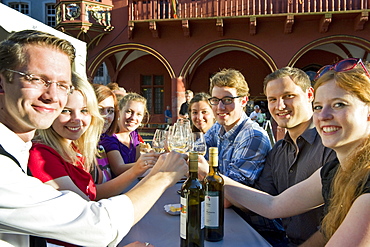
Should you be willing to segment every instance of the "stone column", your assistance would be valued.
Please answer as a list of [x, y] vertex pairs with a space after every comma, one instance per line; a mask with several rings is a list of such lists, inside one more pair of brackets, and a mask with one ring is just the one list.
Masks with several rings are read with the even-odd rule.
[[172, 78], [171, 81], [171, 98], [172, 106], [171, 110], [173, 114], [172, 123], [176, 122], [179, 116], [179, 112], [181, 104], [184, 102], [185, 102], [185, 90], [186, 90], [185, 86], [185, 82], [183, 78], [182, 77], [178, 77], [176, 78]]

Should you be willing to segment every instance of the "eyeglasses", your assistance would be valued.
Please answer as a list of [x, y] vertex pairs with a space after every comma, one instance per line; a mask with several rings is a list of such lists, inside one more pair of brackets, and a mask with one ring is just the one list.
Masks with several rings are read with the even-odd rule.
[[39, 76], [32, 74], [28, 74], [21, 72], [9, 69], [4, 69], [10, 72], [16, 73], [24, 77], [28, 83], [24, 86], [26, 87], [35, 88], [41, 88], [43, 87], [48, 88], [51, 84], [55, 83], [57, 87], [57, 92], [58, 94], [62, 94], [69, 95], [73, 93], [74, 87], [73, 85], [69, 85], [68, 83], [53, 81], [44, 79]]
[[319, 79], [322, 75], [331, 70], [333, 70], [337, 72], [341, 72], [348, 71], [353, 69], [359, 64], [360, 64], [368, 77], [370, 77], [370, 74], [368, 70], [360, 58], [349, 58], [340, 61], [337, 63], [333, 65], [327, 65], [323, 67], [317, 72], [314, 80], [315, 80]]
[[233, 103], [234, 101], [234, 99], [239, 98], [244, 96], [239, 96], [233, 97], [227, 96], [220, 99], [216, 97], [212, 97], [208, 99], [209, 103], [212, 105], [218, 105], [220, 101], [225, 105], [229, 105]]

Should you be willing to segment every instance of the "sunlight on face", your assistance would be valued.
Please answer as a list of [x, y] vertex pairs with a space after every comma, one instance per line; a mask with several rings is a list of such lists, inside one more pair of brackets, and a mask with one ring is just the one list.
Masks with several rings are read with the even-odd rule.
[[[52, 84], [47, 88], [43, 87], [39, 88], [29, 88], [23, 87], [21, 82], [25, 80], [24, 77], [18, 74], [13, 74], [13, 83], [3, 83], [5, 105], [3, 106], [8, 116], [1, 121], [5, 124], [7, 124], [16, 132], [22, 133], [39, 129], [44, 129], [49, 128], [54, 120], [60, 113], [67, 101], [67, 95], [62, 95], [57, 93], [56, 85]], [[71, 64], [67, 55], [53, 48], [42, 46], [36, 46], [32, 45], [32, 49], [26, 49], [28, 45], [24, 48], [25, 52], [26, 65], [18, 69], [22, 72], [26, 72], [39, 75], [48, 80], [64, 82], [71, 85]]]
[[78, 91], [74, 91], [69, 97], [66, 105], [62, 112], [54, 122], [52, 126], [55, 131], [61, 136], [66, 139], [71, 140], [75, 140], [79, 138], [87, 129], [90, 125], [91, 121], [91, 116], [87, 108], [86, 104], [86, 100], [82, 94]]
[[125, 131], [131, 132], [137, 129], [140, 125], [141, 124], [144, 117], [145, 111], [145, 107], [143, 103], [138, 101], [131, 101], [126, 104], [126, 105], [120, 112], [120, 119], [119, 124], [120, 132], [127, 132]]
[[[212, 109], [218, 123], [224, 126], [225, 130], [228, 131], [234, 127], [237, 123], [241, 117], [244, 112], [243, 108], [247, 102], [247, 96], [242, 98], [235, 98], [232, 104], [225, 105], [220, 101], [218, 105], [212, 105]], [[215, 86], [212, 90], [212, 97], [216, 97], [220, 99], [224, 97], [238, 97], [236, 88], [225, 87], [221, 87]]]
[[369, 120], [368, 122], [369, 107], [357, 97], [349, 93], [343, 89], [337, 86], [334, 80], [332, 80], [322, 85], [317, 89], [313, 106], [314, 108], [314, 122], [318, 132], [322, 138], [323, 144], [327, 147], [334, 149], [337, 153], [345, 155], [358, 145], [358, 142], [369, 135]]
[[310, 120], [312, 116], [312, 107], [311, 103], [313, 99], [312, 91], [308, 90], [304, 92], [301, 87], [294, 83], [290, 77], [286, 76], [287, 77], [280, 78], [273, 80], [269, 81], [266, 87], [266, 96], [268, 101], [268, 105], [269, 111], [274, 119], [280, 127], [284, 128], [291, 129], [298, 126], [302, 123]]
[[199, 101], [192, 104], [190, 109], [191, 115], [191, 119], [195, 127], [199, 129], [201, 132], [205, 133], [211, 128], [214, 123], [215, 120], [214, 115], [212, 109], [208, 103], [208, 102], [203, 101]]

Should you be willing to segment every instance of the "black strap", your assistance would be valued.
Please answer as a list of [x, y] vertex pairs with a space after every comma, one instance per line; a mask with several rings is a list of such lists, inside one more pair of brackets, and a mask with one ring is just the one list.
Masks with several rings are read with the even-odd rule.
[[[47, 240], [41, 237], [33, 236], [30, 235], [30, 247], [45, 247], [47, 246], [46, 241]], [[14, 161], [20, 168], [24, 173], [25, 173], [20, 164], [18, 160], [13, 156], [9, 153], [0, 145], [0, 155], [3, 155], [8, 157]], [[31, 172], [30, 171], [28, 167], [27, 169], [27, 175], [32, 176]]]

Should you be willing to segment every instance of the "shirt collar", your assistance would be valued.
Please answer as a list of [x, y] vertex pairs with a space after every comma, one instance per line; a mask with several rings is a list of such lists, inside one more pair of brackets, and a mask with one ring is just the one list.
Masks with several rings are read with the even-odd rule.
[[251, 121], [251, 123], [253, 122], [247, 115], [244, 111], [241, 116], [241, 117], [237, 123], [233, 128], [228, 131], [227, 132], [223, 126], [222, 125], [219, 131], [219, 138], [229, 138], [233, 136], [236, 132], [236, 134], [239, 133], [240, 128], [241, 128], [245, 125], [241, 124], [245, 121]]
[[[314, 143], [315, 139], [318, 134], [314, 124], [312, 120], [310, 124], [308, 127], [299, 137], [303, 138], [305, 141], [312, 145]], [[288, 131], [284, 137], [284, 140], [292, 143], [293, 142], [289, 134], [289, 132]]]
[[29, 151], [32, 145], [32, 141], [26, 142], [24, 142], [19, 136], [4, 125], [0, 122], [0, 132], [1, 134], [0, 143], [4, 149], [18, 160], [22, 166], [22, 167], [25, 171], [28, 169], [25, 169], [27, 165], [29, 155]]

